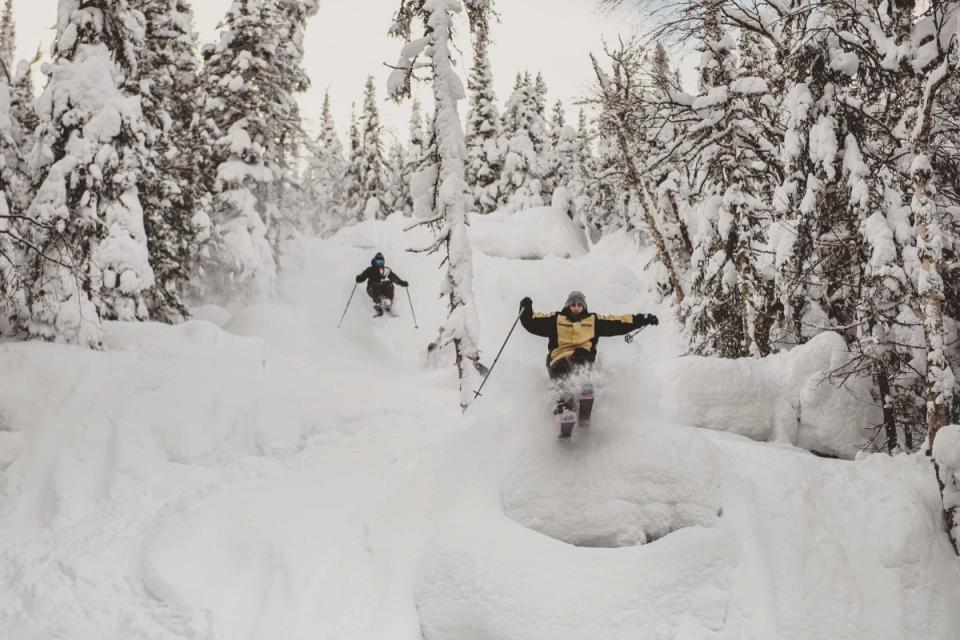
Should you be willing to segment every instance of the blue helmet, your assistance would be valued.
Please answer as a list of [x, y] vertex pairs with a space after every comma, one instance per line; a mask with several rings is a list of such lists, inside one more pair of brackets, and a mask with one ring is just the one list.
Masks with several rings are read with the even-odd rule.
[[382, 253], [378, 252], [371, 261], [371, 265], [377, 267], [383, 266], [386, 262]]

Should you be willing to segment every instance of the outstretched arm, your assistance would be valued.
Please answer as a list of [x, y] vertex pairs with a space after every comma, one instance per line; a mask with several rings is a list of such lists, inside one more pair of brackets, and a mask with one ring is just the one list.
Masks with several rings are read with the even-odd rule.
[[527, 331], [538, 336], [550, 338], [555, 330], [556, 326], [555, 314], [548, 314], [534, 313], [532, 307], [532, 301], [529, 297], [525, 297], [521, 302], [520, 322]]
[[360, 275], [356, 276], [356, 282], [358, 283], [362, 282], [366, 280], [370, 277], [373, 267], [369, 267], [363, 271]]
[[399, 277], [395, 272], [391, 270], [389, 275], [389, 279], [394, 283], [402, 287], [408, 287], [408, 282]]
[[650, 314], [602, 315], [597, 314], [596, 323], [596, 333], [598, 336], [605, 337], [624, 335], [634, 330], [645, 326], [658, 324], [658, 319], [654, 316]]

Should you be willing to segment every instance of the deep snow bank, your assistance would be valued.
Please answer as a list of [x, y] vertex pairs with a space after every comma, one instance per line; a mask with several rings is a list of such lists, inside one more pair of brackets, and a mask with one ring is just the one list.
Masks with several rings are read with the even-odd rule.
[[835, 333], [823, 333], [807, 343], [788, 352], [763, 358], [730, 360], [690, 356], [676, 359], [661, 365], [660, 369], [664, 377], [662, 405], [666, 413], [680, 423], [741, 434], [756, 440], [786, 442], [819, 453], [852, 458], [873, 438], [873, 428], [882, 421], [881, 408], [871, 399], [869, 379], [850, 377], [841, 388], [824, 379], [829, 373], [837, 370], [848, 361], [849, 356], [842, 337]]
[[474, 250], [490, 256], [518, 259], [540, 259], [548, 257], [565, 258], [578, 257], [586, 253], [586, 239], [562, 209], [548, 207], [541, 207], [511, 214], [499, 213], [471, 216], [469, 235]]
[[950, 425], [940, 428], [934, 440], [933, 457], [938, 465], [939, 481], [943, 485], [942, 492], [944, 508], [952, 513], [954, 520], [951, 534], [955, 542], [960, 542], [960, 425]]

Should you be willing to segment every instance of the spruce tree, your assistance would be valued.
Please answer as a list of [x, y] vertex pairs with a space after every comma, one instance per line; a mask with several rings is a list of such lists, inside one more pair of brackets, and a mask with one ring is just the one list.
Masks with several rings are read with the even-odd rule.
[[294, 159], [299, 141], [299, 111], [293, 94], [306, 88], [307, 80], [301, 68], [302, 34], [306, 19], [316, 11], [315, 0], [292, 0], [280, 3], [273, 0], [234, 0], [220, 26], [221, 32], [218, 44], [204, 46], [205, 67], [202, 75], [204, 142], [209, 149], [202, 169], [207, 189], [213, 194], [212, 215], [214, 234], [203, 269], [211, 291], [222, 297], [263, 293], [270, 287], [276, 275], [276, 251], [294, 226], [281, 215], [281, 206], [289, 184], [295, 181]]
[[363, 197], [364, 160], [362, 139], [355, 114], [355, 107], [351, 106], [350, 126], [348, 134], [349, 144], [348, 156], [344, 176], [344, 196], [343, 203], [345, 224], [352, 224], [363, 220], [363, 213], [366, 201]]
[[11, 113], [10, 87], [5, 74], [0, 74], [0, 335], [6, 335], [15, 324], [22, 306], [24, 290], [21, 276], [23, 267], [25, 247], [20, 240], [21, 234], [19, 230], [22, 225], [17, 223], [16, 212], [12, 208], [7, 195], [10, 190], [11, 158], [16, 158], [17, 153], [13, 132], [13, 124]]
[[325, 95], [321, 114], [320, 131], [312, 148], [303, 182], [306, 195], [306, 217], [314, 232], [321, 235], [327, 235], [339, 229], [344, 223], [344, 208], [345, 188], [344, 183], [346, 168], [343, 146], [337, 133], [330, 104], [329, 90]]
[[305, 92], [311, 85], [303, 65], [305, 32], [308, 21], [318, 11], [318, 0], [271, 0], [279, 4], [278, 24], [273, 34], [277, 42], [272, 63], [276, 89], [272, 96], [271, 117], [277, 122], [276, 142], [266, 160], [274, 175], [272, 183], [260, 185], [260, 197], [265, 203], [265, 220], [275, 253], [281, 253], [285, 241], [298, 233], [301, 223], [296, 214], [296, 201], [302, 197], [302, 186], [299, 179], [300, 151], [307, 140], [302, 127], [302, 120], [296, 95]]
[[13, 0], [6, 0], [0, 20], [0, 62], [6, 70], [7, 78], [4, 79], [9, 83], [14, 73], [14, 64], [16, 48], [16, 34], [15, 21], [13, 13]]
[[150, 153], [140, 181], [145, 225], [156, 282], [147, 299], [152, 317], [168, 321], [183, 317], [187, 312], [182, 298], [185, 285], [194, 272], [200, 243], [209, 233], [210, 221], [201, 203], [207, 201], [199, 180], [199, 160], [203, 153], [198, 134], [199, 122], [194, 116], [200, 110], [198, 66], [192, 10], [189, 0], [138, 0], [146, 19], [146, 45], [141, 56], [139, 89], [144, 116], [154, 130], [149, 143]]
[[148, 260], [146, 237], [137, 187], [138, 175], [146, 157], [143, 132], [148, 128], [142, 117], [138, 98], [120, 90], [137, 76], [136, 51], [143, 46], [144, 17], [124, 0], [87, 0], [81, 3], [61, 2], [48, 83], [38, 102], [39, 125], [37, 142], [32, 153], [37, 179], [37, 191], [26, 215], [39, 224], [28, 227], [28, 240], [42, 252], [30, 256], [26, 277], [26, 327], [32, 336], [93, 346], [101, 344], [99, 318], [144, 319], [148, 314], [144, 296], [155, 282]]
[[409, 199], [407, 182], [405, 178], [405, 169], [407, 162], [406, 151], [399, 142], [395, 141], [389, 148], [385, 169], [386, 187], [384, 198], [384, 205], [388, 213], [399, 213], [406, 216], [412, 215], [412, 207], [408, 208]]
[[499, 185], [503, 163], [503, 153], [499, 146], [500, 128], [488, 51], [488, 41], [486, 37], [474, 37], [474, 65], [468, 80], [468, 87], [470, 95], [470, 106], [467, 117], [466, 138], [467, 153], [466, 180], [472, 196], [472, 207], [480, 213], [489, 213], [496, 209], [499, 197]]
[[12, 0], [8, 0], [5, 6], [3, 15], [0, 19], [0, 53], [4, 66], [4, 77], [8, 84], [8, 91], [10, 95], [10, 106], [9, 110], [10, 126], [9, 132], [12, 137], [12, 145], [7, 149], [6, 168], [7, 174], [5, 190], [8, 206], [19, 213], [26, 210], [32, 199], [31, 172], [27, 162], [27, 156], [34, 143], [34, 135], [38, 122], [35, 107], [35, 97], [33, 85], [32, 68], [40, 58], [39, 48], [32, 61], [15, 62], [16, 34]]
[[361, 148], [359, 172], [360, 178], [360, 203], [361, 209], [358, 213], [359, 219], [384, 219], [389, 212], [383, 200], [386, 184], [379, 112], [376, 102], [375, 86], [372, 75], [367, 77], [363, 107], [360, 119]]
[[514, 90], [504, 106], [502, 130], [504, 157], [499, 188], [499, 207], [510, 212], [546, 205], [542, 180], [544, 173], [542, 151], [546, 138], [546, 126], [542, 116], [537, 114], [537, 98], [529, 74], [518, 75]]
[[425, 219], [432, 218], [436, 203], [436, 138], [433, 118], [428, 118], [426, 131], [420, 111], [420, 103], [416, 100], [412, 100], [409, 139], [405, 177], [410, 208], [414, 217]]

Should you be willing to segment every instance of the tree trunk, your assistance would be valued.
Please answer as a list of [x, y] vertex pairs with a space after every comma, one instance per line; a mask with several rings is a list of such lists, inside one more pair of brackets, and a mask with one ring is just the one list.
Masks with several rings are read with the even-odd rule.
[[883, 424], [886, 437], [888, 453], [892, 454], [896, 450], [898, 443], [895, 414], [894, 410], [890, 403], [891, 398], [889, 378], [885, 367], [881, 364], [876, 367], [875, 376], [881, 398], [881, 403], [883, 414]]
[[627, 177], [631, 187], [639, 194], [645, 222], [648, 226], [656, 244], [661, 261], [667, 269], [669, 281], [678, 305], [683, 303], [684, 295], [682, 286], [671, 257], [664, 237], [660, 231], [652, 212], [653, 203], [647, 186], [641, 180], [637, 172], [625, 141], [622, 135], [618, 135], [622, 152], [627, 165], [628, 173]]
[[668, 203], [672, 220], [678, 227], [684, 250], [688, 256], [693, 255], [693, 248], [687, 227], [680, 219], [679, 213], [679, 209], [676, 203], [673, 191], [667, 191], [665, 195]]

